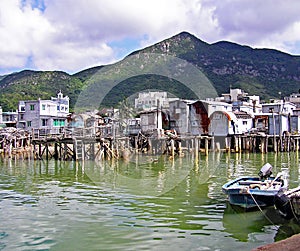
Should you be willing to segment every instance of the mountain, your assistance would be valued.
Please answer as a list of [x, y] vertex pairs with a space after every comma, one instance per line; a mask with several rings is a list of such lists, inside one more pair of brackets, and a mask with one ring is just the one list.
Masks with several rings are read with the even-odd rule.
[[211, 81], [219, 94], [228, 92], [230, 86], [233, 88], [241, 88], [250, 94], [259, 95], [264, 99], [272, 97], [278, 97], [278, 92], [287, 95], [298, 90], [300, 81], [300, 57], [287, 54], [276, 50], [266, 49], [254, 49], [248, 46], [244, 46], [229, 42], [223, 41], [212, 44], [205, 43], [187, 32], [183, 32], [175, 36], [135, 53], [143, 52], [160, 53], [166, 53], [166, 48], [168, 48], [168, 53], [185, 60], [199, 67]]
[[[235, 88], [240, 88], [252, 95], [260, 95], [262, 99], [266, 100], [270, 98], [279, 97], [279, 91], [283, 95], [288, 95], [298, 90], [300, 81], [300, 57], [287, 54], [276, 50], [266, 49], [254, 49], [248, 46], [241, 45], [225, 41], [209, 44], [186, 32], [183, 32], [179, 34], [146, 48], [133, 52], [124, 59], [116, 64], [122, 64], [128, 57], [146, 52], [171, 55], [184, 60], [198, 67], [212, 83], [218, 94], [227, 93], [230, 87]], [[72, 75], [59, 71], [32, 71], [26, 70], [0, 77], [0, 100], [3, 110], [17, 109], [18, 100], [27, 100], [40, 98], [47, 99], [55, 95], [60, 90], [66, 95], [70, 96], [71, 107], [74, 107], [77, 98], [80, 93], [88, 84], [90, 79], [101, 69], [105, 69], [110, 66], [99, 66], [84, 70]], [[149, 74], [145, 74], [127, 79], [120, 83], [108, 93], [103, 102], [106, 106], [113, 106], [126, 97], [143, 90], [148, 89], [163, 89], [168, 91], [181, 98], [195, 98], [188, 88], [181, 84], [177, 81], [163, 76], [157, 76]]]

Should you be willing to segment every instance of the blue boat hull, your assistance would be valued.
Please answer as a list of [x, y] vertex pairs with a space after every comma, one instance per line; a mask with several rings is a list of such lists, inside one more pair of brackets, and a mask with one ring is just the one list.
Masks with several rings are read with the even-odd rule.
[[[276, 187], [271, 187], [268, 189], [263, 189], [259, 188], [265, 184], [257, 178], [253, 177], [242, 177], [229, 182], [223, 185], [222, 189], [224, 193], [228, 195], [229, 200], [230, 204], [239, 206], [244, 208], [249, 209], [257, 207], [265, 207], [274, 205], [275, 201], [275, 197], [278, 192], [287, 189], [287, 186], [286, 182], [282, 180], [282, 184], [278, 185], [278, 181]], [[271, 183], [275, 178], [270, 178], [267, 182]]]
[[228, 199], [229, 197], [229, 202], [230, 204], [240, 206], [247, 209], [258, 207], [258, 206], [263, 207], [270, 206], [274, 205], [275, 201], [275, 195], [262, 195], [264, 196], [258, 195], [253, 195], [252, 193], [252, 196], [248, 194], [229, 194]]

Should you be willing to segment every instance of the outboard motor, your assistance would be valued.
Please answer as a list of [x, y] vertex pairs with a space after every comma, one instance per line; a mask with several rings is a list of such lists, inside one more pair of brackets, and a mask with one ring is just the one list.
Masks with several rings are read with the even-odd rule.
[[261, 169], [259, 173], [258, 172], [258, 176], [259, 176], [261, 180], [264, 179], [265, 179], [271, 176], [272, 172], [272, 170], [273, 166], [271, 164], [267, 163], [261, 168]]

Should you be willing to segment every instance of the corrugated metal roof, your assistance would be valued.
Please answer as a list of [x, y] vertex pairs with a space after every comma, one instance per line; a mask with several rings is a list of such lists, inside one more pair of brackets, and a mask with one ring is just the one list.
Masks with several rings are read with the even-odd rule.
[[234, 111], [234, 113], [238, 120], [239, 119], [251, 119], [252, 117], [251, 115], [246, 112], [242, 111]]

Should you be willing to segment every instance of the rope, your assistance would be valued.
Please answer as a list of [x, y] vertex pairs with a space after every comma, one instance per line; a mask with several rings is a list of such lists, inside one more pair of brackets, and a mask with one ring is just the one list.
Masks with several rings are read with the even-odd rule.
[[272, 221], [263, 211], [259, 205], [250, 191], [249, 189], [248, 192], [251, 196], [251, 197], [255, 203], [256, 205], [259, 209], [265, 218], [275, 227], [278, 232], [279, 228], [280, 227], [277, 227]]

